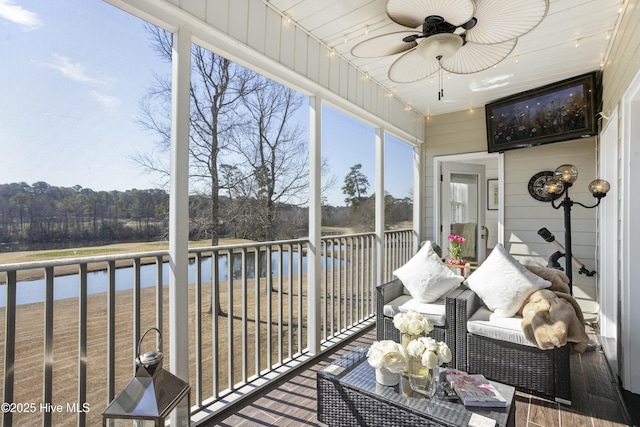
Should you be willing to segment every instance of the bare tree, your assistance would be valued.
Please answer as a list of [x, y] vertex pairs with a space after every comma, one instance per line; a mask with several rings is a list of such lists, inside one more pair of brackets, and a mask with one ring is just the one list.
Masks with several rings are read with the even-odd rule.
[[[234, 63], [227, 59], [197, 45], [193, 45], [191, 54], [192, 60], [192, 67], [190, 93], [190, 169], [191, 191], [205, 193], [210, 196], [210, 220], [209, 227], [212, 246], [218, 245], [221, 225], [220, 204], [220, 193], [225, 189], [221, 183], [219, 168], [223, 160], [231, 137], [235, 128], [245, 126], [247, 121], [235, 111], [241, 99], [259, 88], [255, 85], [262, 83], [256, 74]], [[157, 76], [154, 86], [148, 90], [147, 96], [141, 104], [141, 117], [139, 121], [143, 126], [155, 132], [160, 136], [159, 150], [168, 151], [170, 143], [170, 111], [171, 82], [165, 77]], [[171, 61], [171, 34], [150, 24], [147, 28], [151, 38], [152, 47], [164, 60]], [[147, 171], [160, 173], [168, 177], [168, 165], [151, 154], [139, 154], [133, 159]]]
[[299, 206], [308, 203], [308, 161], [307, 138], [303, 135], [299, 124], [293, 120], [294, 113], [302, 104], [304, 97], [293, 90], [260, 76], [259, 89], [243, 96], [244, 113], [247, 118], [247, 125], [236, 129], [234, 140], [234, 148], [242, 160], [239, 165], [243, 178], [241, 182], [236, 183], [235, 190], [248, 209], [243, 209], [244, 215], [251, 215], [252, 230], [255, 234], [253, 238], [260, 240], [274, 240], [274, 223], [277, 217], [278, 206], [285, 204]]

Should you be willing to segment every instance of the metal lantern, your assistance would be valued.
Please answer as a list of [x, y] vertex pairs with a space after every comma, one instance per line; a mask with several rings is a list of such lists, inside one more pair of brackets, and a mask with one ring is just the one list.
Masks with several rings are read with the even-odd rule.
[[162, 368], [163, 354], [158, 348], [154, 351], [149, 351], [141, 355], [140, 350], [143, 339], [151, 331], [156, 331], [160, 337], [159, 342], [162, 343], [162, 337], [160, 331], [156, 328], [150, 328], [141, 336], [137, 346], [136, 369], [135, 376], [107, 407], [103, 413], [103, 426], [107, 426], [107, 420], [111, 421], [109, 425], [119, 425], [116, 420], [128, 420], [126, 425], [131, 425], [131, 420], [137, 420], [136, 426], [152, 426], [159, 427], [165, 425], [165, 420], [184, 398], [187, 397], [186, 418], [185, 425], [189, 425], [190, 395], [190, 387], [188, 383]]

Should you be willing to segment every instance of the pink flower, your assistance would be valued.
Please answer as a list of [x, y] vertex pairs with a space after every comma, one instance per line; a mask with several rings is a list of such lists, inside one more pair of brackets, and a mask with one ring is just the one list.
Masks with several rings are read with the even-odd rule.
[[464, 237], [457, 235], [451, 234], [447, 237], [450, 242], [449, 251], [453, 259], [458, 260], [462, 259], [462, 251], [461, 244], [465, 243], [466, 239]]

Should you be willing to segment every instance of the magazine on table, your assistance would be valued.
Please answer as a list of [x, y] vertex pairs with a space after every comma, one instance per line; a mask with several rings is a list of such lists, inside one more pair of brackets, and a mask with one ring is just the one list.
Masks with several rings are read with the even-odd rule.
[[459, 397], [463, 404], [467, 406], [495, 407], [504, 409], [507, 405], [507, 401], [491, 383], [481, 374], [468, 374], [459, 372], [452, 372], [447, 374], [447, 381]]

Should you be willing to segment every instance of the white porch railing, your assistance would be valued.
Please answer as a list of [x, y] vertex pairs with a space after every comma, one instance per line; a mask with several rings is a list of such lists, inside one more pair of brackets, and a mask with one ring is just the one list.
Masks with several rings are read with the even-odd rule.
[[[167, 282], [166, 251], [0, 265], [0, 351], [4, 362], [0, 369], [3, 385], [3, 426], [57, 425], [99, 425], [103, 410], [134, 374], [136, 345], [142, 332], [154, 325], [162, 331], [164, 344], [168, 342], [168, 294], [163, 289]], [[190, 368], [194, 420], [202, 417], [203, 409], [219, 408], [244, 386], [262, 383], [282, 367], [306, 355], [307, 313], [306, 239], [191, 249], [189, 280]], [[321, 310], [323, 340], [334, 340], [374, 315], [376, 245], [374, 233], [326, 237], [322, 239]], [[413, 255], [413, 231], [385, 232], [385, 282], [394, 270]]]

